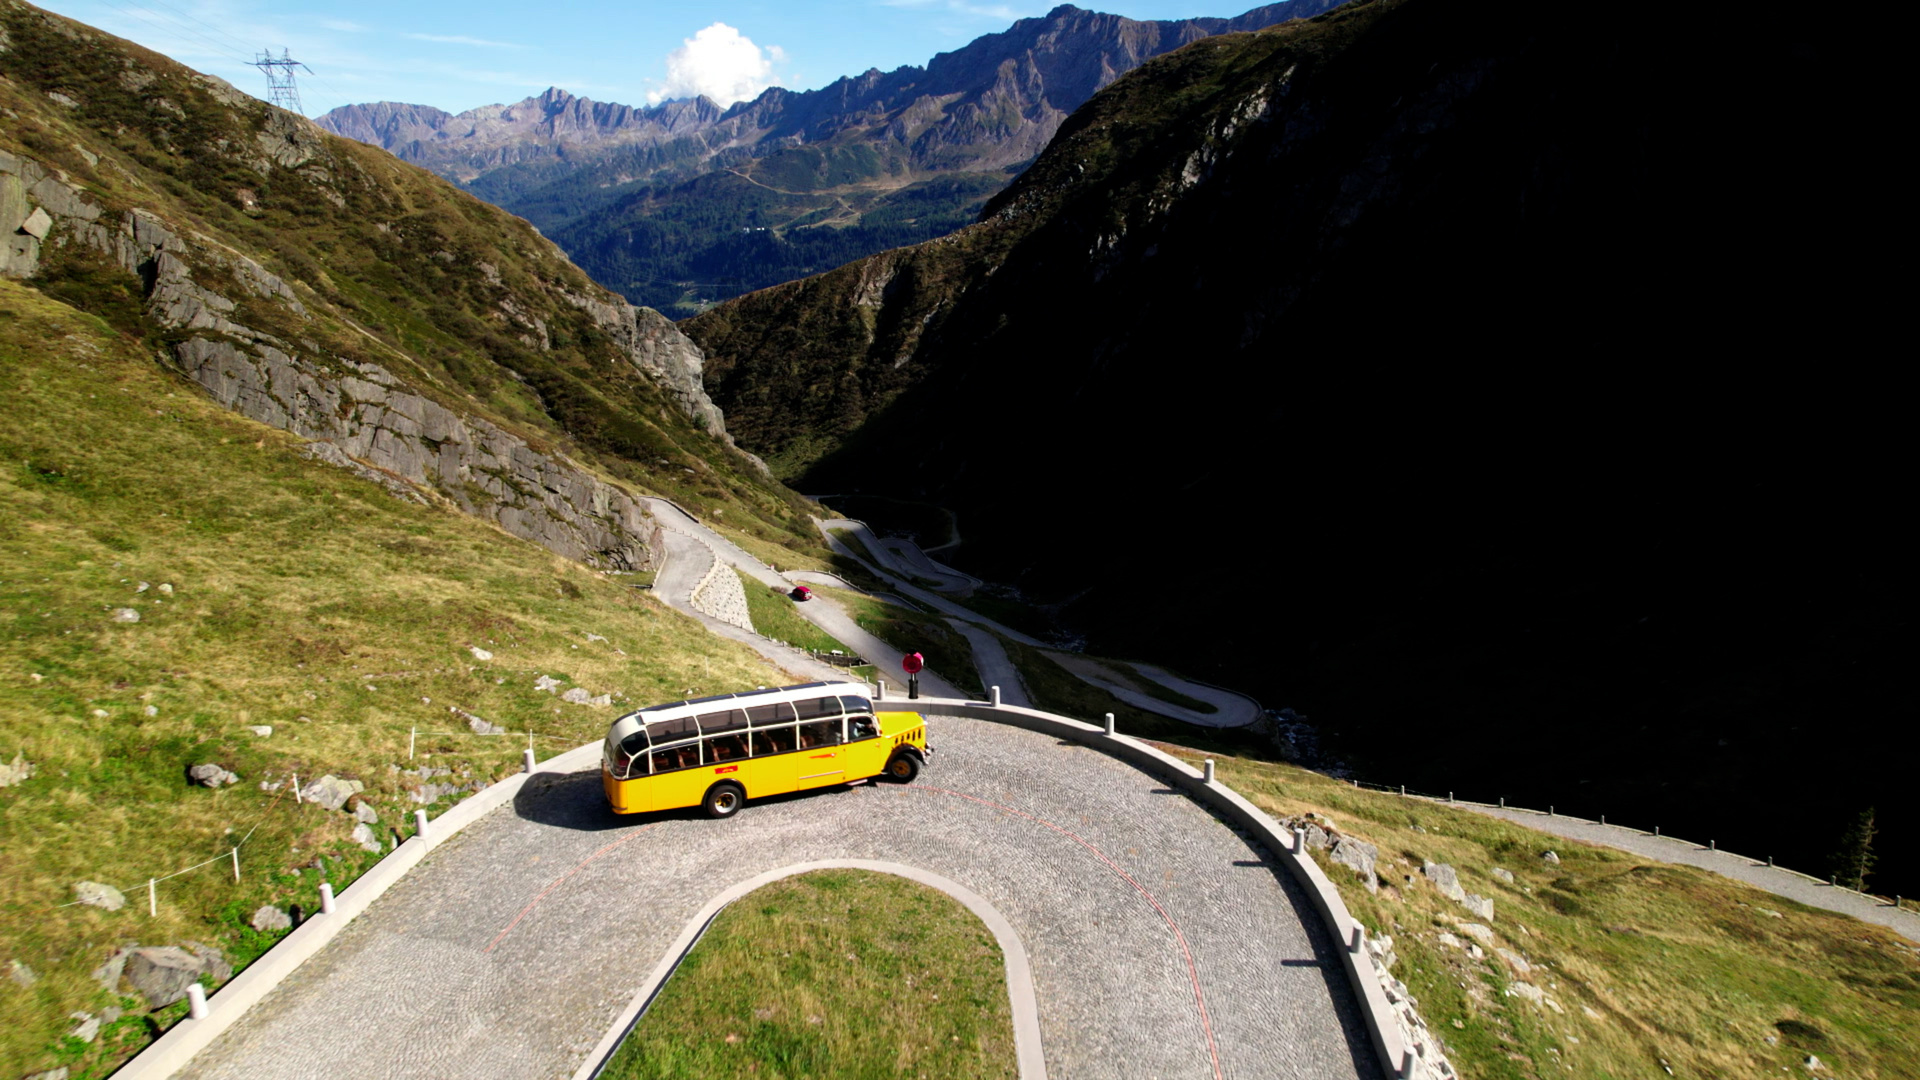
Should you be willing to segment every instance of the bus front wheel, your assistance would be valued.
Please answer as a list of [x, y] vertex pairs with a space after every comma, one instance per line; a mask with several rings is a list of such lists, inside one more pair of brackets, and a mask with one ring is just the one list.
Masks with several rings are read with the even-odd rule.
[[730, 817], [738, 811], [744, 803], [745, 797], [744, 791], [736, 784], [725, 781], [710, 788], [703, 801], [703, 807], [708, 817], [717, 819]]
[[896, 756], [888, 763], [886, 771], [888, 778], [899, 783], [910, 783], [916, 779], [921, 769], [921, 764], [918, 758], [911, 754], [903, 753]]

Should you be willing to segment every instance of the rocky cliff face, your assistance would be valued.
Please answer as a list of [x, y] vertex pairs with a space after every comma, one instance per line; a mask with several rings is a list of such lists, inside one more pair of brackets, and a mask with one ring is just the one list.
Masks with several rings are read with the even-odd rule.
[[667, 320], [599, 289], [531, 228], [419, 172], [162, 58], [12, 0], [0, 1], [0, 103], [9, 119], [0, 130], [0, 269], [149, 342], [158, 353], [229, 408], [312, 440], [311, 453], [414, 499], [455, 507], [568, 557], [613, 570], [647, 567], [657, 553], [654, 528], [632, 494], [636, 487], [711, 506], [739, 506], [743, 528], [803, 532], [807, 523], [798, 498], [767, 482], [759, 460], [732, 447], [721, 412], [704, 393], [702, 353]]

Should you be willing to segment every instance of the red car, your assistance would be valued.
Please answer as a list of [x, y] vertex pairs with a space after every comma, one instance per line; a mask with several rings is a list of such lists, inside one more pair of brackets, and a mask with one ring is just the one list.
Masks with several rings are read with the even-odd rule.
[[810, 600], [811, 596], [811, 591], [809, 587], [805, 585], [796, 585], [791, 592], [790, 597], [796, 602], [804, 602]]

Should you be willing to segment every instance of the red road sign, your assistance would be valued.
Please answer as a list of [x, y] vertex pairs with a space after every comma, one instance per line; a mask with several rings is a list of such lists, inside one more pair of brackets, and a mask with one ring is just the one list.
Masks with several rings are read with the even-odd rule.
[[924, 668], [924, 658], [922, 654], [915, 652], [904, 656], [901, 665], [904, 671], [910, 675], [919, 673]]

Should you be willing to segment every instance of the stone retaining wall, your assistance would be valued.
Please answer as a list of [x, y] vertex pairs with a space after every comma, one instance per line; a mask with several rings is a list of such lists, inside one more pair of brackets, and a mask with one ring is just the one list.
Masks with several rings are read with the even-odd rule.
[[691, 603], [696, 610], [720, 621], [757, 634], [750, 616], [743, 586], [739, 575], [733, 571], [732, 567], [716, 558], [701, 582], [692, 592]]

